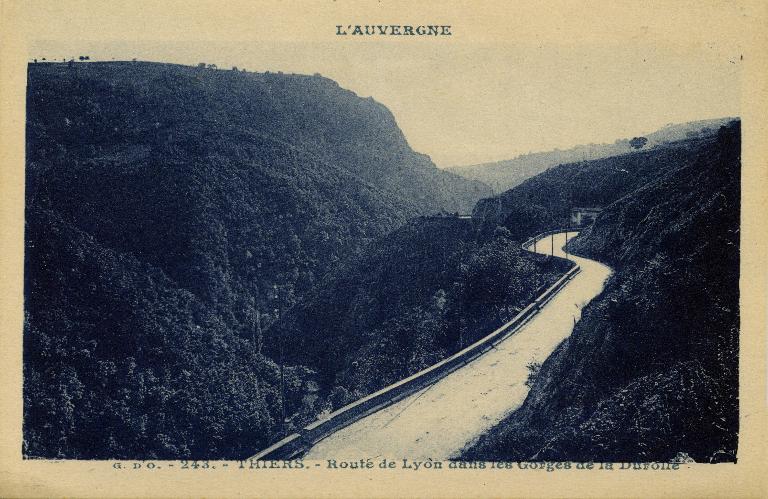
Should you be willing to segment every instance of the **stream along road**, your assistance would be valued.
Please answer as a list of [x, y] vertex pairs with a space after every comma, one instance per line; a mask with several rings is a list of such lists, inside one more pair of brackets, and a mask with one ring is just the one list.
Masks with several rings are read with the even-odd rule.
[[[612, 269], [595, 261], [569, 255], [581, 268], [580, 272], [526, 324], [491, 350], [446, 377], [392, 405], [367, 416], [321, 440], [306, 453], [304, 459], [349, 459], [372, 458], [445, 460], [456, 454], [522, 404], [529, 390], [525, 383], [528, 376], [527, 364], [532, 361], [543, 362], [563, 340], [570, 335], [583, 307], [601, 291]], [[565, 233], [554, 234], [554, 255], [564, 257]], [[552, 246], [551, 237], [547, 236], [537, 243], [537, 253], [550, 254]], [[569, 232], [569, 241], [576, 232]]]

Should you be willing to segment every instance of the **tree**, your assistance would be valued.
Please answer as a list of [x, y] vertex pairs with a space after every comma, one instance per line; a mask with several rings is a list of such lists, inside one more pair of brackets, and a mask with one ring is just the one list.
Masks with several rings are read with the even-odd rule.
[[542, 364], [539, 362], [534, 361], [536, 360], [531, 360], [526, 366], [528, 370], [528, 376], [525, 382], [525, 386], [532, 388], [541, 369]]
[[644, 137], [635, 137], [631, 139], [629, 143], [631, 147], [635, 149], [639, 149], [646, 145], [648, 141], [648, 139]]

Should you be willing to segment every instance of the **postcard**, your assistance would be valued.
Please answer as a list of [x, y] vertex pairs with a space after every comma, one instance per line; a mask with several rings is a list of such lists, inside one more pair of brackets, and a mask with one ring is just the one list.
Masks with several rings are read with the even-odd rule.
[[766, 349], [766, 18], [766, 2], [301, 1], [64, 1], [2, 2], [2, 145], [2, 431], [0, 493], [5, 497], [756, 497], [765, 495]]

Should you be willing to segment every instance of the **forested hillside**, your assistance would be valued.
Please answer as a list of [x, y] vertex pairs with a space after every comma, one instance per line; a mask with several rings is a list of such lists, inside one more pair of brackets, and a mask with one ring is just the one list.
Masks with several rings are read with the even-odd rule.
[[602, 294], [587, 306], [573, 333], [543, 365], [522, 408], [517, 411], [464, 452], [462, 458], [504, 460], [666, 461], [686, 455], [700, 462], [735, 461], [738, 442], [739, 227], [740, 199], [740, 125], [735, 122], [720, 129], [716, 137], [689, 148], [686, 155], [670, 162], [667, 172], [608, 206], [595, 223], [572, 243], [571, 251], [608, 263], [616, 270]]
[[[563, 164], [573, 164], [625, 154], [632, 151], [631, 139], [618, 139], [614, 143], [581, 145], [568, 149], [529, 153], [512, 159], [489, 163], [452, 167], [447, 170], [467, 178], [484, 182], [498, 192], [513, 188], [527, 179], [535, 176], [555, 166]], [[705, 138], [713, 135], [719, 127], [729, 122], [733, 118], [720, 118], [722, 119], [704, 120], [680, 124], [670, 124], [643, 137], [647, 140], [641, 147], [647, 150], [659, 146], [663, 147], [668, 143], [691, 138]]]
[[571, 266], [570, 262], [549, 259], [523, 251], [506, 229], [501, 228], [487, 241], [478, 241], [471, 221], [452, 217], [433, 217], [415, 220], [372, 245], [362, 258], [350, 260], [338, 268], [303, 302], [296, 306], [274, 332], [273, 348], [283, 336], [287, 354], [292, 362], [309, 366], [318, 372], [322, 389], [331, 391], [331, 404], [336, 408], [417, 372], [470, 344], [510, 319]]
[[701, 138], [692, 138], [670, 143], [651, 150], [634, 152], [612, 157], [576, 164], [560, 165], [525, 181], [520, 185], [495, 197], [481, 200], [474, 209], [473, 216], [481, 225], [483, 234], [490, 234], [500, 225], [508, 228], [513, 237], [524, 239], [532, 234], [547, 230], [568, 227], [570, 223], [570, 208], [575, 207], [605, 207], [642, 186], [659, 179], [682, 166], [694, 162], [701, 148], [717, 141], [716, 134]]
[[[324, 413], [415, 372], [460, 349], [508, 320], [571, 264], [522, 252], [519, 242], [540, 231], [567, 226], [570, 206], [604, 207], [596, 224], [573, 243], [573, 250], [610, 264], [616, 271], [603, 294], [587, 307], [574, 333], [541, 368], [524, 407], [482, 439], [466, 456], [481, 459], [666, 460], [682, 451], [699, 460], [734, 458], [737, 426], [739, 124], [619, 156], [554, 167], [499, 196], [476, 201], [490, 192], [487, 186], [438, 170], [428, 157], [412, 151], [389, 110], [371, 99], [363, 99], [320, 76], [261, 74], [151, 63], [30, 64], [27, 101], [24, 366], [24, 455], [28, 457], [125, 459], [244, 458]], [[473, 211], [473, 220], [428, 214]], [[281, 361], [284, 365], [285, 397], [281, 397]]]
[[[146, 457], [237, 457], [243, 448], [255, 449], [277, 438], [274, 362], [263, 354], [260, 334], [343, 260], [356, 257], [370, 243], [418, 215], [444, 211], [467, 211], [488, 188], [437, 169], [427, 157], [411, 150], [388, 109], [370, 99], [363, 99], [320, 76], [261, 74], [139, 62], [31, 64], [28, 71], [25, 266], [25, 454], [29, 456], [97, 458]], [[291, 398], [314, 390], [311, 371], [291, 367]]]

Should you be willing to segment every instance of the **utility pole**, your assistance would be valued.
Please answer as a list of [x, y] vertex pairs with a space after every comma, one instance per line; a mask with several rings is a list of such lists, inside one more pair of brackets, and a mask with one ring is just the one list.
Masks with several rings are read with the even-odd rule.
[[263, 331], [261, 325], [260, 311], [256, 299], [251, 296], [250, 302], [251, 306], [254, 311], [253, 315], [251, 317], [251, 322], [252, 344], [257, 354], [261, 356], [263, 345]]
[[[280, 374], [280, 388], [281, 410], [282, 420], [281, 424], [282, 432], [282, 436], [286, 435], [286, 423], [287, 419], [286, 414], [285, 384], [284, 367], [284, 336], [281, 332], [279, 340], [279, 352]], [[273, 287], [275, 299], [277, 300], [278, 308], [275, 310], [277, 323], [279, 322], [282, 314], [282, 306], [277, 286], [276, 283]]]
[[554, 234], [555, 233], [551, 234], [551, 256], [554, 256]]
[[263, 345], [263, 333], [261, 325], [260, 311], [257, 307], [256, 312], [256, 340], [255, 344], [257, 349], [257, 353], [261, 356]]
[[573, 192], [572, 187], [569, 189], [568, 204], [568, 211], [566, 215], [566, 225], [565, 244], [564, 248], [566, 257], [568, 260], [568, 251], [567, 247], [568, 241], [568, 233], [570, 228], [571, 222], [571, 212], [573, 205]]

